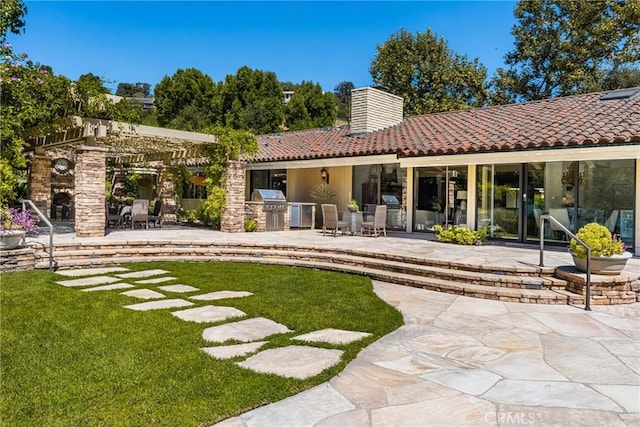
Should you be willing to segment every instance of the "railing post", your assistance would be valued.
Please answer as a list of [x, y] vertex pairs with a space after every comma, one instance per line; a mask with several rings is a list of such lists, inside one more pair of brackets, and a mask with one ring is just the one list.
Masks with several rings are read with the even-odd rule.
[[53, 230], [53, 226], [43, 213], [39, 210], [31, 200], [24, 199], [22, 202], [22, 210], [26, 212], [25, 203], [27, 203], [34, 210], [41, 220], [45, 222], [49, 229], [49, 243], [50, 247], [49, 252], [49, 271], [53, 272], [54, 259]]
[[543, 261], [544, 243], [544, 224], [546, 219], [551, 223], [553, 223], [557, 226], [567, 235], [574, 239], [580, 245], [585, 248], [587, 255], [586, 289], [586, 293], [585, 297], [586, 301], [585, 308], [586, 311], [591, 311], [590, 305], [591, 293], [591, 248], [552, 216], [546, 214], [540, 216], [540, 267], [544, 267]]

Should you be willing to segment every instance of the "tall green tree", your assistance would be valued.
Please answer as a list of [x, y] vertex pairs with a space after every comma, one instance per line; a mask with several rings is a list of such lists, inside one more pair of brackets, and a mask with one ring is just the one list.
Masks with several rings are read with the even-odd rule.
[[487, 90], [485, 82], [487, 71], [477, 58], [471, 61], [464, 55], [458, 54], [450, 50], [444, 38], [438, 36], [429, 29], [424, 33], [411, 34], [403, 28], [378, 47], [369, 69], [374, 83], [388, 88], [391, 92], [404, 98], [404, 115], [411, 115], [462, 109], [481, 106], [486, 102]]
[[151, 84], [143, 82], [131, 83], [126, 83], [122, 82], [118, 84], [115, 95], [119, 96], [126, 97], [137, 97], [142, 98], [151, 96]]
[[321, 127], [333, 126], [337, 115], [337, 108], [336, 99], [334, 95], [330, 93], [324, 93], [320, 85], [312, 82], [303, 81], [301, 84], [296, 86], [290, 101], [286, 106], [285, 113], [285, 122], [287, 127], [291, 130], [298, 130]]
[[605, 88], [605, 81], [623, 83], [626, 79], [618, 79], [622, 74], [632, 76], [640, 64], [640, 0], [602, 0], [598, 1], [582, 0], [541, 0], [535, 1], [521, 0], [513, 11], [517, 21], [511, 32], [515, 38], [514, 49], [505, 56], [506, 69], [499, 69], [492, 80], [492, 103], [500, 103], [527, 100], [536, 100], [587, 92], [596, 88]]
[[25, 24], [24, 18], [27, 13], [27, 9], [23, 1], [24, 0], [3, 0], [0, 4], [0, 43], [5, 43], [8, 33], [19, 34], [24, 30]]
[[16, 186], [26, 162], [23, 151], [29, 138], [50, 132], [62, 124], [61, 119], [74, 110], [74, 104], [71, 94], [71, 82], [63, 76], [56, 76], [51, 73], [49, 68], [28, 60], [26, 54], [15, 54], [11, 45], [6, 43], [0, 46], [0, 204], [4, 204], [16, 196]]
[[337, 85], [334, 89], [334, 94], [337, 99], [338, 109], [337, 118], [343, 120], [350, 120], [350, 110], [351, 92], [354, 88], [354, 84], [349, 81], [343, 81]]
[[211, 77], [194, 68], [179, 69], [171, 76], [166, 76], [156, 85], [154, 93], [158, 124], [163, 127], [193, 131], [198, 131], [221, 122], [221, 114], [214, 101], [216, 90], [216, 86]]
[[281, 129], [284, 119], [283, 104], [284, 96], [282, 86], [278, 81], [275, 73], [255, 70], [243, 65], [235, 75], [227, 75], [224, 82], [221, 86], [221, 106], [224, 116], [224, 123], [235, 129], [249, 130], [258, 134], [277, 132]]

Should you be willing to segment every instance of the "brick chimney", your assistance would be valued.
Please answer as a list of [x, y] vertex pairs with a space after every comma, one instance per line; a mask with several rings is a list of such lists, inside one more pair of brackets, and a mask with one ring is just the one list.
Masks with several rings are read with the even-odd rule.
[[369, 133], [391, 127], [401, 123], [403, 119], [403, 98], [392, 94], [379, 88], [369, 87], [353, 89], [351, 93], [351, 134]]

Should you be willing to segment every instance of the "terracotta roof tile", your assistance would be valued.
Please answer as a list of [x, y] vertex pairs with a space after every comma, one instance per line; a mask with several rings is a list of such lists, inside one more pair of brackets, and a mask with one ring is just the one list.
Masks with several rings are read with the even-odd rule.
[[351, 135], [348, 126], [281, 133], [258, 136], [259, 152], [252, 160], [256, 162], [266, 162], [390, 154], [401, 156], [415, 156], [474, 153], [543, 148], [555, 148], [611, 144], [640, 143], [640, 92], [630, 98], [604, 101], [600, 100], [604, 93], [596, 93], [525, 103], [407, 117], [401, 124], [369, 134]]

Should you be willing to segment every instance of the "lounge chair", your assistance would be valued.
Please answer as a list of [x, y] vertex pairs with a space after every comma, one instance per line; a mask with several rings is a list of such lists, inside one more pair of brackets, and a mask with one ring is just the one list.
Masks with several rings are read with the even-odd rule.
[[149, 216], [148, 211], [149, 201], [144, 199], [134, 199], [131, 209], [131, 228], [134, 230], [136, 223], [140, 223], [144, 224], [145, 228], [149, 228]]
[[387, 205], [376, 205], [375, 212], [373, 217], [373, 221], [368, 221], [362, 222], [361, 227], [361, 235], [364, 236], [365, 229], [369, 235], [373, 235], [377, 237], [381, 230], [386, 238]]
[[334, 204], [322, 204], [323, 226], [323, 236], [326, 231], [332, 231], [334, 236], [337, 236], [337, 231], [341, 229], [342, 235], [349, 227], [348, 221], [339, 221], [338, 216], [337, 206]]

